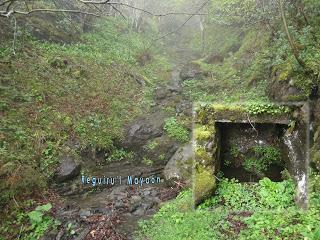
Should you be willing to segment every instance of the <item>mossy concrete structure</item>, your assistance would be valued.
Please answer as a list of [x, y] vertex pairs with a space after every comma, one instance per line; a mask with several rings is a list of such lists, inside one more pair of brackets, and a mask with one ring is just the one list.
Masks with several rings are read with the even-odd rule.
[[[217, 175], [220, 170], [221, 164], [221, 152], [222, 146], [221, 140], [224, 134], [222, 126], [228, 124], [233, 125], [237, 127], [241, 124], [249, 126], [253, 129], [252, 132], [258, 131], [255, 126], [260, 124], [262, 127], [270, 125], [270, 126], [279, 125], [283, 129], [281, 139], [286, 149], [283, 150], [287, 157], [286, 167], [291, 177], [297, 182], [297, 193], [296, 200], [299, 206], [305, 207], [307, 203], [308, 150], [309, 109], [308, 104], [300, 103], [289, 105], [273, 105], [274, 110], [278, 107], [279, 111], [261, 111], [253, 112], [244, 104], [233, 105], [209, 104], [195, 104], [194, 109], [194, 118], [193, 139], [194, 153], [193, 184], [194, 202], [196, 206], [214, 194], [218, 179]], [[251, 137], [255, 137], [253, 133]]]

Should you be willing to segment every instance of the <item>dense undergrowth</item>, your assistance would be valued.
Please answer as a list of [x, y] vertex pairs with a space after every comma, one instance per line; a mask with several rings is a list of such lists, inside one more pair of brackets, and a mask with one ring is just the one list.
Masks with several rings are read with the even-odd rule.
[[295, 205], [294, 198], [294, 183], [290, 180], [286, 180], [282, 182], [272, 182], [269, 178], [265, 178], [256, 183], [241, 184], [235, 180], [222, 179], [218, 185], [217, 194], [203, 203], [194, 210], [193, 205], [192, 192], [188, 190], [181, 193], [175, 200], [164, 205], [156, 215], [150, 220], [140, 222], [140, 230], [138, 235], [138, 239], [152, 239], [156, 240], [167, 239], [251, 239], [319, 239], [320, 235], [319, 220], [320, 222], [319, 201], [319, 194], [313, 193], [310, 197], [310, 204], [309, 209], [305, 211], [300, 209]]
[[[30, 196], [35, 197], [46, 188], [47, 184], [52, 178], [61, 154], [70, 154], [76, 156], [83, 150], [94, 152], [100, 150], [112, 153], [106, 161], [112, 161], [118, 151], [113, 143], [123, 138], [124, 125], [148, 109], [152, 101], [151, 94], [154, 84], [165, 79], [170, 66], [166, 59], [152, 49], [146, 51], [149, 36], [133, 32], [125, 22], [109, 18], [96, 25], [91, 32], [82, 34], [79, 42], [68, 45], [36, 40], [26, 32], [19, 40], [16, 47], [16, 55], [12, 55], [12, 47], [10, 42], [1, 44], [0, 50], [1, 64], [1, 92], [0, 109], [1, 113], [0, 134], [0, 166], [1, 172], [0, 195], [0, 206], [18, 201], [19, 205], [12, 204], [11, 207], [2, 209], [11, 212], [14, 218], [0, 228], [0, 235], [7, 236], [15, 236], [19, 231], [21, 225], [21, 237], [30, 231], [26, 214], [19, 220], [15, 220], [17, 215], [37, 204], [34, 200], [31, 205], [23, 200]], [[154, 56], [147, 61], [141, 62], [141, 56], [147, 54]], [[12, 224], [18, 228], [7, 228]]]
[[[214, 1], [208, 11], [210, 16], [206, 18], [205, 36], [201, 44], [204, 45], [202, 51], [196, 50], [205, 57], [193, 62], [199, 66], [205, 77], [188, 80], [183, 83], [187, 89], [186, 94], [194, 100], [201, 101], [236, 102], [251, 101], [255, 102], [284, 101], [297, 101], [306, 100], [311, 96], [319, 83], [319, 29], [318, 25], [319, 17], [317, 13], [320, 7], [318, 1], [301, 1], [293, 3], [285, 2], [285, 10], [286, 24], [288, 25], [289, 37], [286, 33], [283, 21], [279, 14], [279, 5], [278, 1], [266, 3], [263, 7], [251, 0], [246, 1], [231, 0], [229, 1]], [[288, 37], [294, 40], [293, 47], [288, 40]], [[200, 38], [196, 41], [200, 46]]]

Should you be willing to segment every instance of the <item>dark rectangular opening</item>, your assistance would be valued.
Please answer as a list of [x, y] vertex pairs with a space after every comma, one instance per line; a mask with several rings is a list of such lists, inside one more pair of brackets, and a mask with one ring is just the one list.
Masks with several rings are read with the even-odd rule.
[[241, 182], [256, 182], [264, 177], [268, 177], [273, 181], [283, 181], [283, 170], [286, 169], [288, 162], [288, 153], [283, 138], [285, 132], [288, 127], [287, 125], [267, 123], [268, 124], [256, 123], [226, 123], [216, 122], [219, 131], [221, 148], [220, 153], [220, 170], [223, 174], [223, 176], [230, 179], [234, 178]]

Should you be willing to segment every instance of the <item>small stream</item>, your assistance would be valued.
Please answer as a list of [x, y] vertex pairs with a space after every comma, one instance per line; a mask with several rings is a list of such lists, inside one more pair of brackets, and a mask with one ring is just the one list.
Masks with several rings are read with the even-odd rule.
[[[150, 217], [157, 212], [162, 203], [171, 199], [175, 198], [180, 190], [180, 186], [164, 181], [163, 170], [166, 164], [159, 166], [147, 166], [143, 164], [136, 164], [123, 161], [109, 164], [104, 166], [96, 166], [92, 160], [88, 164], [89, 171], [84, 177], [78, 176], [75, 180], [61, 184], [56, 187], [57, 192], [64, 198], [61, 208], [57, 212], [57, 217], [63, 224], [58, 233], [53, 234], [55, 240], [63, 240], [72, 239], [76, 240], [103, 239], [134, 239], [135, 231], [137, 230], [139, 221]], [[175, 97], [181, 93], [181, 81], [179, 74], [181, 69], [180, 65], [175, 64], [171, 76], [170, 82], [163, 90], [167, 92], [165, 99], [159, 99], [154, 110], [158, 111]], [[92, 184], [83, 184], [83, 180], [93, 176], [104, 178], [116, 177], [118, 181], [116, 180], [114, 185], [108, 185], [92, 186]], [[153, 176], [162, 180], [156, 183], [131, 185], [127, 184], [128, 175], [134, 178], [147, 178]], [[48, 235], [45, 239], [51, 239]], [[120, 185], [119, 176], [122, 180]]]
[[[57, 217], [63, 222], [64, 226], [60, 231], [55, 239], [78, 239], [106, 239], [104, 236], [111, 236], [108, 239], [133, 239], [140, 220], [146, 219], [156, 213], [162, 203], [177, 196], [179, 189], [168, 185], [164, 182], [163, 177], [158, 167], [153, 169], [149, 167], [129, 164], [125, 165], [121, 163], [114, 163], [99, 168], [96, 172], [92, 172], [90, 176], [122, 176], [124, 180], [128, 176], [147, 178], [149, 176], [156, 176], [162, 179], [161, 183], [137, 185], [129, 185], [123, 180], [121, 184], [117, 183], [112, 186], [92, 187], [92, 185], [86, 185], [84, 191], [81, 176], [72, 183], [79, 186], [79, 194], [74, 194], [64, 197], [63, 207], [57, 211]], [[76, 234], [73, 236], [68, 235], [68, 224]]]

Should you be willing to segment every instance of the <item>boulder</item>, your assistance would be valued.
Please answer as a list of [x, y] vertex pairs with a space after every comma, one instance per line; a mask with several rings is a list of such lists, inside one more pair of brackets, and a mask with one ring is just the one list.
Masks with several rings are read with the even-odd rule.
[[182, 81], [184, 81], [190, 79], [199, 79], [203, 78], [204, 73], [203, 72], [200, 67], [199, 64], [193, 63], [189, 63], [183, 67], [180, 73], [180, 77]]
[[55, 177], [56, 182], [60, 183], [63, 182], [70, 180], [74, 178], [80, 174], [81, 167], [80, 163], [76, 160], [74, 156], [68, 155], [62, 155], [60, 158], [60, 164], [56, 172]]
[[290, 85], [288, 81], [286, 81], [272, 80], [268, 85], [267, 89], [267, 93], [269, 98], [275, 101], [279, 101], [279, 102], [283, 101], [302, 100], [306, 100], [306, 96], [304, 95], [302, 91], [295, 87]]
[[135, 150], [140, 147], [146, 145], [147, 141], [149, 140], [162, 135], [163, 133], [163, 129], [164, 117], [162, 117], [159, 113], [155, 113], [150, 115], [149, 115], [142, 119], [140, 119], [135, 122], [127, 128], [125, 140], [123, 142], [124, 147], [127, 148]]
[[176, 142], [169, 137], [165, 135], [160, 136], [162, 137], [157, 137], [149, 140], [140, 150], [139, 154], [143, 157], [145, 157], [152, 160], [154, 164], [158, 165], [162, 165], [162, 166], [166, 164], [176, 151], [178, 147]]
[[166, 165], [164, 169], [164, 173], [165, 177], [167, 180], [176, 178], [179, 179], [184, 179], [186, 180], [191, 179], [190, 177], [192, 173], [192, 163], [193, 151], [192, 144], [190, 143], [186, 145], [181, 147], [180, 147], [170, 159]]

